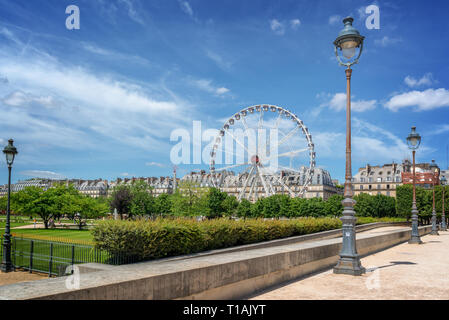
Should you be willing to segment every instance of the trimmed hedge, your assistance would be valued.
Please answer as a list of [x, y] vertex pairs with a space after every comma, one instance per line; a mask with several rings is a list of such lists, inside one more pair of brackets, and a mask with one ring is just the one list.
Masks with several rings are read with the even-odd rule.
[[[249, 219], [236, 221], [228, 219], [216, 219], [199, 222], [192, 219], [176, 218], [178, 219], [159, 219], [147, 221], [143, 220], [135, 221], [100, 221], [92, 231], [96, 248], [107, 250], [111, 253], [132, 258], [137, 261], [187, 254], [204, 251], [294, 236], [341, 228], [342, 222], [336, 218], [302, 218], [286, 220], [275, 220]], [[366, 223], [375, 222], [375, 218], [368, 221], [359, 221], [359, 223]]]
[[136, 260], [146, 260], [165, 257], [192, 253], [209, 250], [270, 240], [340, 228], [341, 220], [334, 218], [306, 218], [287, 220], [274, 220], [252, 219], [236, 221], [227, 219], [216, 219], [199, 222], [195, 220], [178, 218], [179, 219], [159, 219], [152, 221], [141, 220], [137, 221], [114, 221], [108, 220], [99, 222], [92, 231], [96, 247], [108, 251], [113, 254], [125, 255]]

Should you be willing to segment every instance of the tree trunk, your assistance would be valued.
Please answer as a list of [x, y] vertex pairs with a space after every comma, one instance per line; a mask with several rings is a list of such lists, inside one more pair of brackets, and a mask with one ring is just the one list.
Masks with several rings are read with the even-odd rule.
[[48, 229], [48, 220], [44, 219], [44, 225], [45, 229]]

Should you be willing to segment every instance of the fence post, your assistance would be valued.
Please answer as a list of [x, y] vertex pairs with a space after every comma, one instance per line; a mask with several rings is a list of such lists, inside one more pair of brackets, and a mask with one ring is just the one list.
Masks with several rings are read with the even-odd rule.
[[75, 247], [76, 246], [72, 245], [72, 269], [71, 273], [73, 274], [74, 270], [73, 269], [74, 264], [75, 252]]
[[53, 252], [53, 243], [50, 243], [50, 254], [49, 269], [49, 277], [51, 277], [52, 269]]
[[31, 241], [30, 252], [30, 257], [29, 272], [32, 273], [33, 265], [33, 260], [34, 244], [34, 240]]

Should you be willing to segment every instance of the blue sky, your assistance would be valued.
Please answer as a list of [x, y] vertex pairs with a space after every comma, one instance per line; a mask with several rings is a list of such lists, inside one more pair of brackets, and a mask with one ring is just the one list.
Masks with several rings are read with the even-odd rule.
[[[342, 18], [349, 15], [355, 18], [354, 26], [366, 37], [364, 50], [359, 63], [353, 67], [352, 97], [353, 101], [353, 173], [361, 166], [397, 162], [410, 155], [404, 141], [414, 124], [423, 138], [416, 160], [429, 162], [432, 158], [445, 168], [449, 129], [449, 26], [447, 21], [448, 3], [444, 1], [225, 1], [61, 0], [30, 1], [26, 0], [0, 0], [0, 144], [4, 146], [11, 137], [20, 151], [14, 164], [14, 181], [39, 176], [112, 179], [129, 176], [165, 176], [171, 174], [170, 151], [175, 143], [170, 141], [170, 133], [179, 127], [192, 131], [192, 121], [202, 121], [203, 128], [221, 128], [225, 119], [245, 107], [256, 104], [272, 104], [284, 107], [297, 114], [309, 128], [316, 146], [317, 165], [330, 171], [333, 178], [343, 180], [345, 164], [345, 115], [344, 106], [345, 80], [344, 69], [335, 61], [332, 43], [342, 27]], [[366, 29], [365, 6], [376, 4], [380, 10], [380, 29]], [[80, 30], [68, 30], [65, 25], [67, 5], [77, 5], [80, 10]], [[181, 176], [193, 168], [209, 168], [205, 165], [181, 165], [178, 171]], [[7, 183], [7, 169], [1, 158], [0, 183]]]

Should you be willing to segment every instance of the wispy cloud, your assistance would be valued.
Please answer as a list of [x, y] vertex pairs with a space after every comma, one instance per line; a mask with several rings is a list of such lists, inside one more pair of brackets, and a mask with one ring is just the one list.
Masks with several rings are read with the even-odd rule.
[[136, 9], [136, 5], [140, 5], [139, 1], [137, 0], [118, 0], [119, 2], [127, 8], [127, 12], [130, 19], [143, 26], [145, 25], [145, 22], [143, 18], [139, 12], [141, 11]]
[[426, 73], [424, 76], [419, 79], [413, 78], [415, 77], [407, 76], [404, 80], [404, 82], [410, 87], [414, 87], [425, 86], [425, 85], [429, 86], [437, 82], [433, 79], [433, 77], [432, 73]]
[[113, 50], [102, 48], [90, 43], [83, 42], [81, 45], [83, 49], [89, 52], [105, 57], [115, 60], [122, 60], [128, 63], [132, 63], [149, 66], [152, 64], [148, 60], [137, 55], [133, 55], [129, 54], [121, 53]]
[[217, 64], [218, 67], [225, 71], [229, 71], [231, 69], [232, 65], [233, 64], [229, 61], [228, 61], [221, 55], [208, 49], [205, 51], [207, 57]]
[[384, 37], [380, 39], [377, 39], [373, 42], [377, 45], [382, 47], [386, 47], [390, 45], [396, 44], [397, 43], [402, 42], [402, 39], [400, 38], [392, 38], [388, 36], [384, 36]]
[[147, 166], [154, 166], [162, 168], [164, 168], [167, 166], [161, 163], [155, 162], [148, 162], [144, 164]]
[[384, 106], [392, 111], [397, 111], [402, 108], [411, 107], [416, 107], [414, 111], [423, 111], [437, 109], [435, 108], [448, 107], [449, 105], [449, 90], [442, 88], [437, 89], [428, 89], [424, 91], [412, 91], [405, 93], [394, 95]]
[[[324, 105], [335, 111], [342, 111], [346, 109], [346, 93], [336, 93], [328, 102], [324, 103]], [[363, 112], [371, 110], [375, 108], [378, 100], [353, 100], [352, 96], [351, 106], [351, 110], [355, 112]]]
[[285, 31], [285, 27], [283, 23], [279, 22], [277, 19], [273, 19], [269, 21], [270, 27], [273, 32], [278, 35], [284, 35]]
[[301, 25], [301, 21], [298, 19], [293, 19], [291, 20], [290, 21], [290, 26], [293, 30], [297, 30], [300, 26]]
[[342, 19], [340, 15], [333, 15], [329, 17], [328, 23], [331, 25], [336, 25], [340, 23], [341, 23]]
[[216, 95], [222, 95], [227, 93], [231, 91], [227, 88], [223, 87], [218, 87], [213, 85], [211, 80], [201, 79], [199, 80], [194, 80], [193, 79], [192, 84], [202, 90], [212, 93]]
[[57, 173], [49, 171], [31, 170], [25, 170], [27, 171], [22, 171], [18, 173], [21, 175], [31, 177], [44, 179], [61, 180], [66, 179], [66, 177], [64, 175]]

